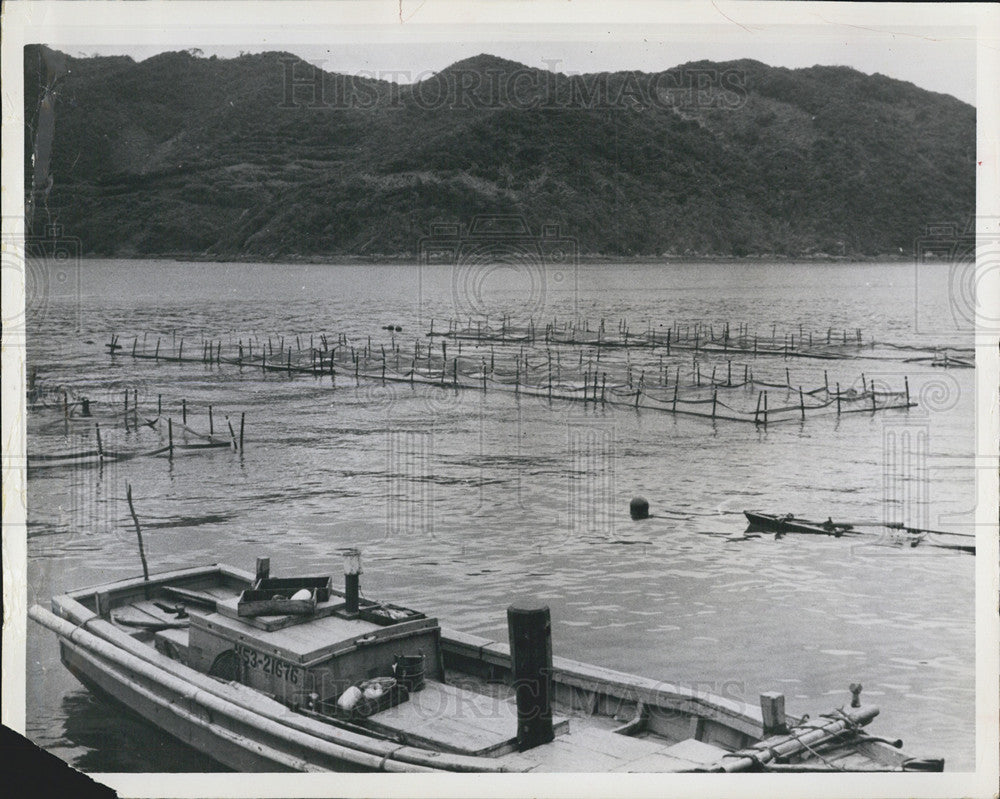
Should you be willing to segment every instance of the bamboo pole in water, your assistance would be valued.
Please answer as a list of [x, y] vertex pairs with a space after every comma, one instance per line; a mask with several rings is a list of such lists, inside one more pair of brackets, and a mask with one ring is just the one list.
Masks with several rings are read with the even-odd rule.
[[149, 582], [149, 575], [147, 562], [145, 554], [141, 530], [140, 526], [133, 502], [131, 483], [127, 484], [127, 500], [132, 518], [134, 523], [137, 536], [140, 558], [143, 571], [144, 581]]

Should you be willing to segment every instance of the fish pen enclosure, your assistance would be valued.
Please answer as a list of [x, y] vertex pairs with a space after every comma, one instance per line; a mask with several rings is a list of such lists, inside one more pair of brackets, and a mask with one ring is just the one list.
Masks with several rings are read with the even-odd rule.
[[246, 374], [289, 379], [306, 376], [327, 381], [331, 387], [377, 383], [421, 384], [456, 390], [506, 393], [595, 407], [633, 409], [762, 426], [851, 413], [870, 413], [915, 407], [906, 376], [872, 378], [851, 362], [926, 363], [964, 367], [972, 363], [969, 353], [924, 350], [865, 339], [861, 329], [809, 331], [802, 328], [780, 332], [774, 324], [763, 335], [742, 324], [648, 324], [635, 332], [621, 319], [612, 331], [603, 319], [592, 327], [587, 321], [512, 324], [506, 316], [492, 322], [486, 318], [437, 323], [433, 320], [413, 338], [404, 339], [398, 326], [386, 325], [377, 337], [351, 338], [342, 333], [316, 333], [262, 336], [254, 333], [217, 339], [187, 340], [173, 336], [136, 335], [124, 341], [117, 335], [106, 345], [112, 357], [128, 357], [161, 363], [197, 363], [211, 369], [234, 369]]
[[47, 390], [34, 385], [29, 400], [32, 409], [27, 466], [30, 470], [66, 467], [75, 468], [146, 457], [160, 457], [168, 459], [222, 449], [242, 452], [245, 436], [246, 414], [229, 412], [207, 405], [191, 404], [186, 399], [140, 396], [138, 389], [124, 388], [113, 401], [110, 396], [95, 399], [65, 388]]

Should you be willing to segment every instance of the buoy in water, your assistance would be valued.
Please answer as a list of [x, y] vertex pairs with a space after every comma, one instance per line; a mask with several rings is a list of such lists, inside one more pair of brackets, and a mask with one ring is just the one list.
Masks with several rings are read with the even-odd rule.
[[630, 502], [629, 510], [631, 518], [634, 520], [644, 519], [649, 517], [649, 503], [644, 497], [634, 497]]

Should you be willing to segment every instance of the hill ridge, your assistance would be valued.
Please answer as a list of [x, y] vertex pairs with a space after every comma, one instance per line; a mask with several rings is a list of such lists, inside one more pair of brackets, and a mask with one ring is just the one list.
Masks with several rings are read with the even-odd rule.
[[[467, 223], [478, 214], [519, 214], [536, 230], [556, 223], [582, 252], [624, 256], [691, 255], [874, 256], [908, 251], [927, 225], [965, 220], [975, 205], [975, 108], [952, 97], [849, 67], [776, 68], [750, 59], [690, 62], [659, 72], [556, 73], [483, 53], [459, 61], [415, 85], [321, 71], [293, 55], [277, 51], [228, 59], [170, 52], [137, 63], [120, 57], [84, 59], [61, 55], [69, 72], [52, 77], [41, 48], [25, 48], [26, 181], [31, 185], [31, 149], [41, 94], [50, 84], [55, 123], [47, 194], [43, 184], [36, 197], [35, 227], [54, 220], [90, 254], [265, 258], [357, 255], [414, 256], [433, 222]], [[511, 88], [469, 78], [472, 72], [511, 75]]]

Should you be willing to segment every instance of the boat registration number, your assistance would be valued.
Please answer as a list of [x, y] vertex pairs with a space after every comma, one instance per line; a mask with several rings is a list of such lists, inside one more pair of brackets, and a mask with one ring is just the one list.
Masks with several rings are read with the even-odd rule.
[[266, 674], [275, 676], [285, 680], [294, 685], [302, 683], [301, 674], [301, 669], [285, 661], [258, 651], [252, 648], [244, 646], [237, 646], [236, 650], [246, 669], [258, 670]]

